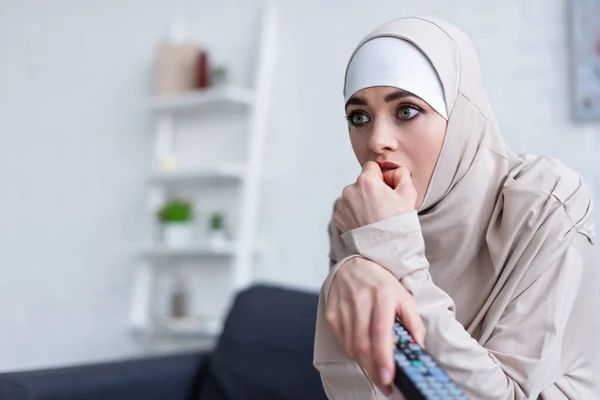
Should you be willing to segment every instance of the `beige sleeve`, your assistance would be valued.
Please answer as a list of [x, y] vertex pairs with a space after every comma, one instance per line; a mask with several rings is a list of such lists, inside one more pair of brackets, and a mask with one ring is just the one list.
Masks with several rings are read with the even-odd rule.
[[[428, 271], [429, 266], [424, 254], [424, 243], [417, 214], [412, 212], [347, 232], [342, 237], [348, 251], [359, 254], [389, 269], [413, 295], [427, 330], [425, 347], [438, 361], [440, 365], [463, 389], [468, 397], [474, 399], [537, 399], [540, 392], [556, 381], [561, 373], [560, 360], [562, 336], [581, 281], [582, 271], [582, 260], [576, 248], [572, 244], [559, 260], [544, 266], [544, 272], [525, 288], [516, 301], [509, 303], [490, 339], [482, 346], [471, 336], [455, 318], [454, 303], [450, 296], [434, 284]], [[341, 387], [349, 384], [345, 377], [337, 377], [335, 383]], [[334, 397], [339, 400], [356, 397]]]
[[336, 227], [331, 222], [328, 227], [330, 240], [330, 259], [329, 272], [322, 286], [319, 298], [315, 335], [314, 356], [313, 361], [315, 368], [319, 371], [324, 389], [329, 400], [382, 400], [387, 398], [373, 384], [367, 377], [360, 365], [350, 358], [336, 338], [325, 317], [326, 296], [329, 292], [330, 285], [337, 271], [347, 260], [360, 256], [356, 253], [350, 252], [345, 246]]

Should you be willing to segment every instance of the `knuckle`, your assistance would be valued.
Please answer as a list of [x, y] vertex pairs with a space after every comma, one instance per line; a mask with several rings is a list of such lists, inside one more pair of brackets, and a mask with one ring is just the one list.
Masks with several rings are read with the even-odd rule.
[[362, 256], [359, 255], [350, 259], [348, 262], [354, 264], [352, 265], [360, 266], [364, 266], [369, 264], [370, 260], [367, 259]]
[[331, 310], [327, 310], [325, 314], [325, 317], [328, 323], [332, 326], [337, 326], [338, 318], [336, 313]]
[[369, 184], [370, 178], [368, 174], [364, 173], [363, 173], [359, 175], [356, 182], [357, 184], [363, 186]]
[[338, 210], [344, 206], [345, 206], [344, 200], [348, 198], [351, 193], [352, 189], [352, 185], [347, 185], [349, 186], [345, 186], [342, 190], [342, 198], [339, 205]]
[[345, 262], [349, 265], [353, 265], [353, 266], [361, 264], [360, 263], [360, 261], [361, 257], [354, 257]]

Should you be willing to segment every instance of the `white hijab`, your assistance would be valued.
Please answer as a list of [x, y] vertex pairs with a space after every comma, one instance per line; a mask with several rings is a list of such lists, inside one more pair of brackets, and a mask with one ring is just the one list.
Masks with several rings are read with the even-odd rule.
[[367, 42], [357, 50], [348, 67], [346, 82], [345, 101], [347, 102], [351, 96], [362, 89], [377, 86], [392, 86], [409, 92], [426, 102], [444, 118], [448, 119], [442, 84], [434, 68], [429, 60], [417, 47], [406, 41], [391, 37], [379, 37]]

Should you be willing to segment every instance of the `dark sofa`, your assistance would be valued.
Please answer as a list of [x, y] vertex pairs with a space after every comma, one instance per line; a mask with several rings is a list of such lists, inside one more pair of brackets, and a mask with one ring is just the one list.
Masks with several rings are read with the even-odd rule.
[[223, 332], [215, 349], [207, 353], [183, 354], [63, 368], [0, 374], [0, 399], [15, 400], [201, 400], [275, 399], [312, 400], [326, 399], [318, 373], [312, 365], [312, 358], [317, 302], [317, 294], [265, 285], [257, 285], [238, 294], [227, 318]]

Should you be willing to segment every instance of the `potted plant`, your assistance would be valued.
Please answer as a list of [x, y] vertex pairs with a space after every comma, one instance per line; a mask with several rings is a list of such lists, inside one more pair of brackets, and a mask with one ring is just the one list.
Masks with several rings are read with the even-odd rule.
[[227, 67], [223, 65], [220, 65], [213, 68], [212, 67], [211, 74], [211, 82], [213, 86], [219, 86], [224, 85], [227, 83], [228, 77], [228, 71]]
[[226, 233], [224, 224], [225, 217], [223, 213], [219, 212], [215, 212], [211, 214], [209, 224], [209, 240], [212, 246], [217, 247], [221, 247], [225, 245], [227, 241]]
[[188, 244], [191, 240], [193, 232], [193, 226], [194, 214], [192, 202], [182, 198], [173, 198], [166, 201], [164, 205], [157, 211], [157, 216], [162, 225], [162, 234], [164, 243], [169, 246], [180, 246]]

